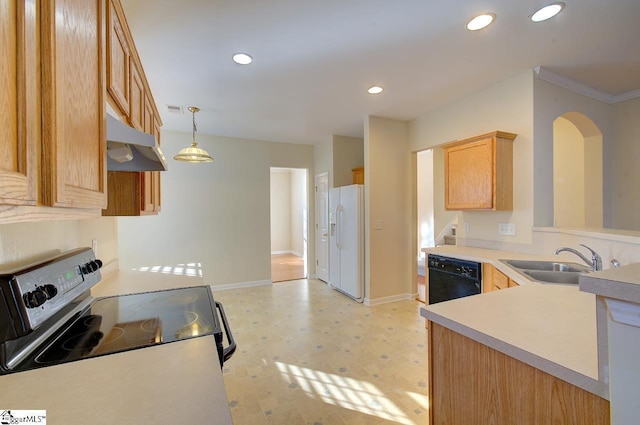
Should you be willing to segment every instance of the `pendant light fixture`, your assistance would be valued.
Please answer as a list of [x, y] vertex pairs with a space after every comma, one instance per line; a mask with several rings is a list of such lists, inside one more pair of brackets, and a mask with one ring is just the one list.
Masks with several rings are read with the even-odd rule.
[[210, 162], [214, 160], [204, 149], [198, 147], [198, 143], [196, 141], [195, 136], [196, 130], [195, 113], [201, 110], [197, 107], [192, 106], [187, 109], [192, 112], [193, 118], [193, 125], [192, 140], [190, 146], [181, 150], [174, 156], [174, 160], [193, 163]]

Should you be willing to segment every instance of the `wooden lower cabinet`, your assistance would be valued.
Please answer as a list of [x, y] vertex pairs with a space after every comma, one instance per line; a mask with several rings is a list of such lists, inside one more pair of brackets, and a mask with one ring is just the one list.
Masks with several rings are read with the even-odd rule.
[[513, 287], [519, 286], [518, 283], [513, 280], [490, 264], [488, 263], [483, 263], [483, 269], [482, 273], [483, 279], [482, 288], [482, 292], [488, 292], [505, 289]]
[[430, 425], [513, 425], [549, 425], [553, 424], [572, 425], [604, 425], [610, 423], [609, 402], [597, 396], [435, 323], [431, 322], [429, 326], [429, 363]]

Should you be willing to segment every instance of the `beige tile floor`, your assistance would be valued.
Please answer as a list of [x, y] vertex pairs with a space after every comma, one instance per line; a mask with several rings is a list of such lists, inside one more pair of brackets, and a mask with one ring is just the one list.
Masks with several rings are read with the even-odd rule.
[[286, 425], [306, 424], [315, 425], [350, 424], [398, 424], [415, 425], [428, 423], [426, 336], [423, 319], [419, 315], [420, 301], [408, 300], [369, 307], [356, 303], [320, 281], [304, 279], [267, 286], [215, 292], [215, 298], [223, 303], [239, 348], [224, 367], [223, 374], [230, 406], [235, 425], [281, 424]]

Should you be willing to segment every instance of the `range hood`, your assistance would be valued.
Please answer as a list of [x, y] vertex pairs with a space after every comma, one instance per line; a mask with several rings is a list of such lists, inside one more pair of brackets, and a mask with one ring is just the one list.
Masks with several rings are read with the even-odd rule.
[[167, 171], [167, 162], [154, 136], [145, 133], [129, 126], [108, 114], [107, 115], [107, 171]]

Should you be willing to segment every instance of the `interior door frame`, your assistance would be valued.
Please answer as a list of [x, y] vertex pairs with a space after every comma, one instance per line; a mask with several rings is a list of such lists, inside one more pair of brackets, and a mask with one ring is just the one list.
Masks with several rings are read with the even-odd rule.
[[[316, 275], [318, 279], [328, 283], [329, 280], [329, 239], [328, 235], [329, 225], [329, 207], [328, 203], [329, 197], [329, 179], [327, 171], [314, 175], [314, 182], [315, 219], [315, 234], [316, 256]], [[323, 206], [322, 197], [322, 192], [318, 192], [319, 183], [321, 179], [325, 180], [325, 186], [326, 190], [324, 196], [324, 215], [322, 210]], [[325, 262], [324, 267], [320, 264], [322, 258]], [[324, 231], [321, 225], [324, 224]], [[324, 223], [319, 223], [324, 219]]]

